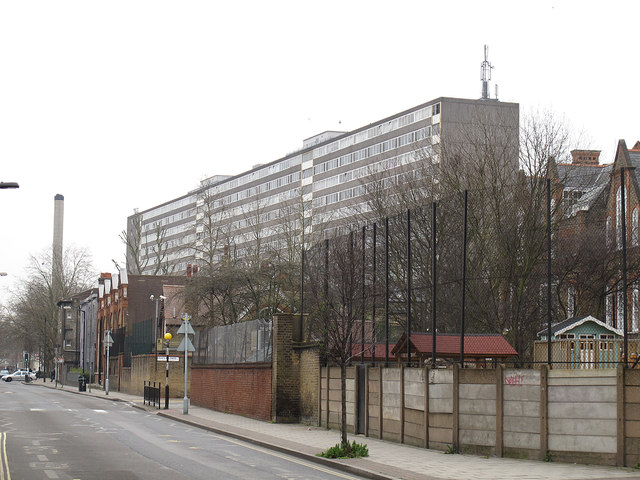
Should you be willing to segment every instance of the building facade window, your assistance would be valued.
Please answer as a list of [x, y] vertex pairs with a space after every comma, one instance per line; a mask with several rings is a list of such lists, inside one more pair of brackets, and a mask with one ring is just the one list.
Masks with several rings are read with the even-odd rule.
[[621, 187], [618, 187], [616, 191], [616, 246], [618, 249], [622, 248], [622, 202]]
[[575, 316], [576, 294], [575, 288], [574, 286], [570, 286], [568, 287], [567, 310], [567, 318], [571, 318]]
[[615, 322], [615, 327], [619, 329], [623, 327], [624, 323], [624, 296], [622, 291], [617, 292], [617, 310]]
[[639, 332], [639, 295], [638, 282], [633, 282], [632, 301], [632, 319], [631, 332]]
[[638, 214], [638, 209], [637, 207], [633, 209], [632, 214], [632, 225], [631, 240], [632, 246], [637, 246], [639, 238], [638, 224], [639, 217], [638, 219], [639, 212]]

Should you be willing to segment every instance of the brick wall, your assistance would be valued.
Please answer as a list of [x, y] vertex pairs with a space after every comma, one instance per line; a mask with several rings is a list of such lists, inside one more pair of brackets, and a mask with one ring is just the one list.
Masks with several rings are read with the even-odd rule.
[[[157, 363], [155, 355], [138, 355], [131, 358], [131, 367], [120, 367], [119, 374], [115, 376], [110, 376], [110, 386], [111, 390], [117, 390], [129, 394], [142, 396], [144, 391], [144, 381], [156, 382], [161, 385], [162, 395], [164, 399], [164, 389], [166, 378], [166, 363], [163, 361]], [[179, 357], [179, 362], [169, 362], [169, 376], [170, 398], [184, 398], [184, 365], [183, 360], [184, 356], [173, 353], [170, 355]], [[190, 391], [191, 379], [188, 379], [187, 390], [187, 395], [190, 396]], [[189, 358], [189, 368], [191, 365], [191, 358]]]
[[299, 370], [300, 421], [311, 424], [318, 425], [318, 413], [320, 366], [319, 351], [317, 347], [313, 346], [307, 346], [294, 349], [295, 354], [294, 357]]
[[272, 390], [272, 419], [277, 422], [295, 422], [299, 420], [300, 412], [300, 380], [299, 359], [293, 352], [294, 329], [299, 331], [299, 315], [278, 315], [273, 318], [273, 344], [272, 365], [273, 369]]
[[263, 420], [271, 420], [272, 390], [272, 368], [270, 363], [261, 364], [205, 365], [196, 365], [192, 366], [191, 391], [191, 400], [194, 405]]

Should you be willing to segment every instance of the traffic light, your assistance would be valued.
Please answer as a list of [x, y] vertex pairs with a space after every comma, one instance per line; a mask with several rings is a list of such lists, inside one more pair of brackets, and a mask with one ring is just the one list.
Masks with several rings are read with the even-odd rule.
[[28, 365], [29, 363], [29, 354], [28, 352], [24, 352], [24, 361], [25, 365]]

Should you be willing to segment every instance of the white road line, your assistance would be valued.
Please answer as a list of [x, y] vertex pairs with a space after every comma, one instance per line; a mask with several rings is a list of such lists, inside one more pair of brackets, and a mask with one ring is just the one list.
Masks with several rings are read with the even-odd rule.
[[356, 480], [356, 477], [340, 473], [318, 465], [296, 459], [296, 458], [275, 452], [266, 450], [261, 447], [254, 446], [249, 444], [226, 437], [216, 435], [212, 435], [228, 442], [232, 443], [272, 456], [298, 464], [325, 473], [348, 480]]
[[39, 461], [44, 462], [48, 462], [48, 459], [46, 455], [42, 455], [41, 454], [37, 455]]
[[44, 470], [44, 472], [47, 476], [48, 478], [53, 479], [58, 479], [59, 477], [57, 473], [55, 471], [51, 470]]

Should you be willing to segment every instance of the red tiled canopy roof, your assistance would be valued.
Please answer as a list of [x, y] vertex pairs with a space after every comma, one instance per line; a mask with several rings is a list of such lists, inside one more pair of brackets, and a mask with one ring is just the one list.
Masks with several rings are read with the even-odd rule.
[[[465, 357], [483, 358], [504, 358], [517, 355], [517, 351], [511, 346], [503, 336], [499, 335], [475, 335], [469, 334], [464, 336], [464, 353]], [[438, 334], [436, 337], [436, 356], [443, 357], [456, 357], [460, 355], [460, 334]], [[412, 354], [416, 353], [426, 356], [432, 355], [433, 338], [431, 334], [415, 333], [410, 336]], [[396, 356], [407, 351], [406, 342], [406, 335], [404, 333], [391, 352]]]

